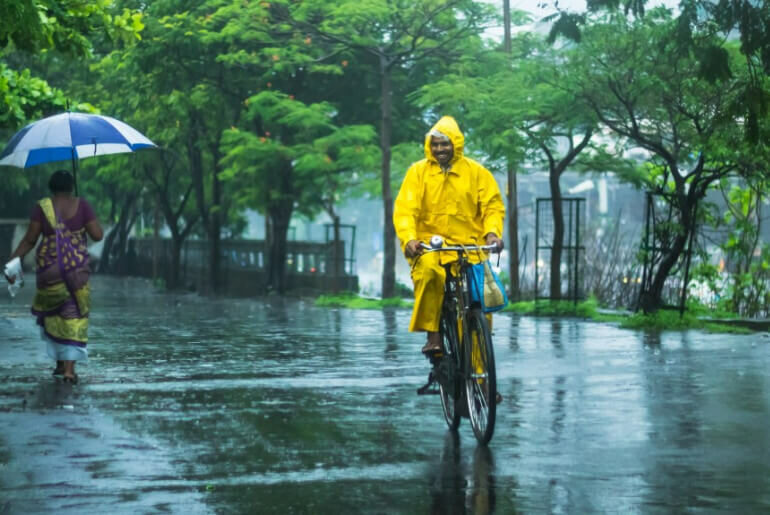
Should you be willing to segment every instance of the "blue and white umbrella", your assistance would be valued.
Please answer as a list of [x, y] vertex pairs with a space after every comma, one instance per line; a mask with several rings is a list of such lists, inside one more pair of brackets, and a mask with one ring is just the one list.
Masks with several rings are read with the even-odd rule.
[[0, 165], [5, 165], [26, 168], [39, 164], [58, 161], [71, 160], [74, 168], [76, 160], [99, 155], [132, 152], [142, 148], [157, 147], [154, 143], [135, 129], [120, 121], [107, 116], [67, 112], [36, 121], [27, 126], [14, 135], [0, 155]]

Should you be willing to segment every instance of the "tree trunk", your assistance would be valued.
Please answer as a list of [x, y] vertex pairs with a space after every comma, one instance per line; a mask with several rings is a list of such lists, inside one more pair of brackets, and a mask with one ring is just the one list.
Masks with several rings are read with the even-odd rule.
[[160, 246], [160, 212], [157, 202], [154, 211], [153, 236], [153, 249], [152, 272], [153, 282], [157, 279], [158, 275]]
[[98, 268], [98, 272], [110, 272], [110, 262], [111, 264], [110, 254], [112, 250], [113, 244], [117, 235], [117, 226], [114, 226], [107, 234], [104, 240], [101, 257], [99, 261]]
[[395, 296], [395, 231], [393, 223], [393, 203], [391, 187], [391, 149], [392, 127], [392, 88], [390, 67], [383, 55], [380, 59], [381, 89], [381, 114], [380, 143], [382, 155], [381, 169], [382, 173], [382, 192], [384, 217], [383, 230], [383, 252], [384, 256], [382, 282], [382, 297], [387, 298]]
[[[210, 210], [206, 203], [205, 197], [203, 159], [200, 147], [201, 141], [200, 119], [196, 111], [189, 111], [190, 131], [187, 143], [187, 147], [191, 176], [201, 220], [205, 231], [209, 239], [209, 265], [208, 290], [214, 292], [216, 291], [220, 265], [220, 255], [219, 220], [214, 209]], [[213, 184], [214, 188], [211, 208], [217, 205], [216, 197], [219, 193], [218, 180], [214, 172]]]
[[671, 249], [664, 257], [655, 273], [650, 289], [646, 294], [646, 299], [643, 299], [641, 307], [645, 313], [653, 313], [663, 306], [663, 289], [665, 281], [668, 277], [671, 270], [678, 260], [684, 250], [689, 233], [678, 236], [675, 240]]
[[332, 291], [336, 294], [340, 289], [340, 277], [342, 273], [343, 262], [344, 256], [340, 256], [340, 219], [338, 215], [334, 214], [333, 219], [333, 249], [332, 253], [333, 257], [333, 280]]
[[680, 234], [676, 237], [668, 253], [664, 256], [655, 272], [654, 276], [650, 289], [645, 295], [641, 303], [641, 307], [645, 313], [653, 313], [663, 306], [663, 290], [666, 279], [684, 251], [691, 232], [695, 230], [695, 221], [692, 210], [693, 203], [685, 194], [680, 194], [678, 197], [677, 207], [680, 215], [680, 222], [683, 229]]
[[167, 288], [171, 290], [179, 289], [180, 283], [181, 253], [182, 250], [183, 240], [180, 236], [172, 237], [171, 246], [171, 269], [168, 275], [168, 281]]
[[509, 297], [514, 301], [519, 300], [520, 293], [519, 274], [519, 255], [518, 232], [518, 204], [517, 181], [516, 173], [512, 168], [509, 163], [507, 172], [508, 180], [508, 209], [509, 213], [508, 220], [508, 231], [510, 254], [509, 266], [510, 288], [510, 293]]
[[269, 208], [268, 212], [271, 222], [271, 239], [269, 249], [268, 265], [267, 269], [268, 273], [268, 288], [281, 294], [285, 293], [287, 287], [286, 272], [287, 239], [289, 226], [293, 209], [291, 202], [284, 205], [279, 205]]
[[[518, 207], [517, 178], [515, 172], [512, 167], [510, 161], [507, 162], [507, 195], [509, 216], [508, 219], [508, 232], [510, 252], [511, 257], [509, 261], [510, 293], [509, 297], [514, 301], [518, 300], [520, 295], [519, 272], [518, 220]], [[511, 29], [510, 0], [503, 0], [504, 36], [504, 52], [510, 56], [512, 51], [511, 44]]]
[[210, 257], [210, 277], [211, 291], [216, 294], [221, 290], [220, 286], [221, 268], [221, 247], [222, 207], [222, 185], [218, 175], [219, 173], [218, 165], [221, 156], [218, 151], [218, 144], [212, 149], [213, 165], [214, 169], [212, 175], [212, 208], [210, 212], [210, 226], [209, 235], [211, 252]]
[[552, 200], [553, 228], [553, 238], [551, 254], [550, 270], [551, 274], [550, 281], [550, 298], [556, 300], [561, 299], [561, 275], [560, 271], [564, 232], [563, 209], [559, 183], [560, 174], [551, 172], [549, 180]]
[[127, 232], [133, 225], [137, 212], [135, 208], [137, 196], [131, 194], [121, 206], [118, 221], [111, 231], [107, 235], [103, 248], [98, 271], [115, 272], [112, 259], [113, 255], [120, 263], [120, 257], [125, 254], [127, 236]]

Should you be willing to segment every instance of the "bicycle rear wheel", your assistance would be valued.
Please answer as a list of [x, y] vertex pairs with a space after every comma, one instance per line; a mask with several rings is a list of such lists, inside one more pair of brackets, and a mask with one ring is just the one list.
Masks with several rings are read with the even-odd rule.
[[471, 426], [478, 442], [484, 445], [490, 441], [494, 432], [496, 413], [496, 375], [493, 346], [488, 323], [485, 316], [479, 308], [469, 310], [467, 317], [467, 328], [466, 333], [467, 339], [464, 343], [466, 354], [466, 376], [465, 387]]
[[455, 431], [459, 426], [461, 418], [460, 408], [461, 398], [461, 381], [457, 378], [460, 367], [459, 339], [456, 324], [449, 322], [448, 319], [453, 319], [452, 313], [442, 313], [440, 324], [440, 330], [442, 337], [443, 353], [442, 362], [439, 366], [443, 376], [439, 382], [440, 397], [445, 420], [450, 430]]

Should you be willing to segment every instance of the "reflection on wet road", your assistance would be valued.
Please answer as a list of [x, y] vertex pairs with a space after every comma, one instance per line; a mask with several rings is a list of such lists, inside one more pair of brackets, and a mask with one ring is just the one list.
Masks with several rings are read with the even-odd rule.
[[14, 301], [0, 299], [0, 374], [0, 513], [33, 513], [53, 510], [127, 513], [164, 511], [202, 513], [548, 513], [712, 511], [763, 512], [770, 510], [770, 393], [770, 339], [764, 335], [730, 336], [690, 332], [649, 335], [585, 321], [522, 318], [497, 314], [494, 334], [500, 389], [505, 398], [499, 408], [496, 433], [489, 449], [477, 447], [466, 420], [456, 436], [446, 431], [437, 398], [414, 395], [427, 376], [427, 366], [419, 354], [422, 338], [407, 333], [408, 311], [359, 311], [324, 309], [298, 299], [206, 299], [191, 295], [152, 294], [147, 281], [96, 277], [89, 364], [80, 369], [82, 383], [73, 388], [54, 382], [27, 310], [30, 291]]

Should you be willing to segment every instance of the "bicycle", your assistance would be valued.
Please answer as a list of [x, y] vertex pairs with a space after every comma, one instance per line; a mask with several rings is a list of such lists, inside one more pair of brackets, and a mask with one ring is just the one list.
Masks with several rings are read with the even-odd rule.
[[467, 417], [479, 443], [486, 445], [493, 436], [496, 414], [497, 393], [494, 354], [488, 321], [478, 302], [472, 302], [470, 288], [470, 267], [469, 252], [488, 252], [498, 250], [496, 245], [477, 246], [473, 245], [443, 246], [443, 238], [434, 236], [431, 240], [431, 245], [422, 244], [424, 253], [437, 252], [457, 252], [457, 261], [442, 265], [447, 271], [439, 327], [442, 351], [431, 356], [432, 369], [428, 378], [428, 383], [418, 390], [418, 394], [439, 394], [446, 422], [451, 431], [457, 431], [462, 417]]

